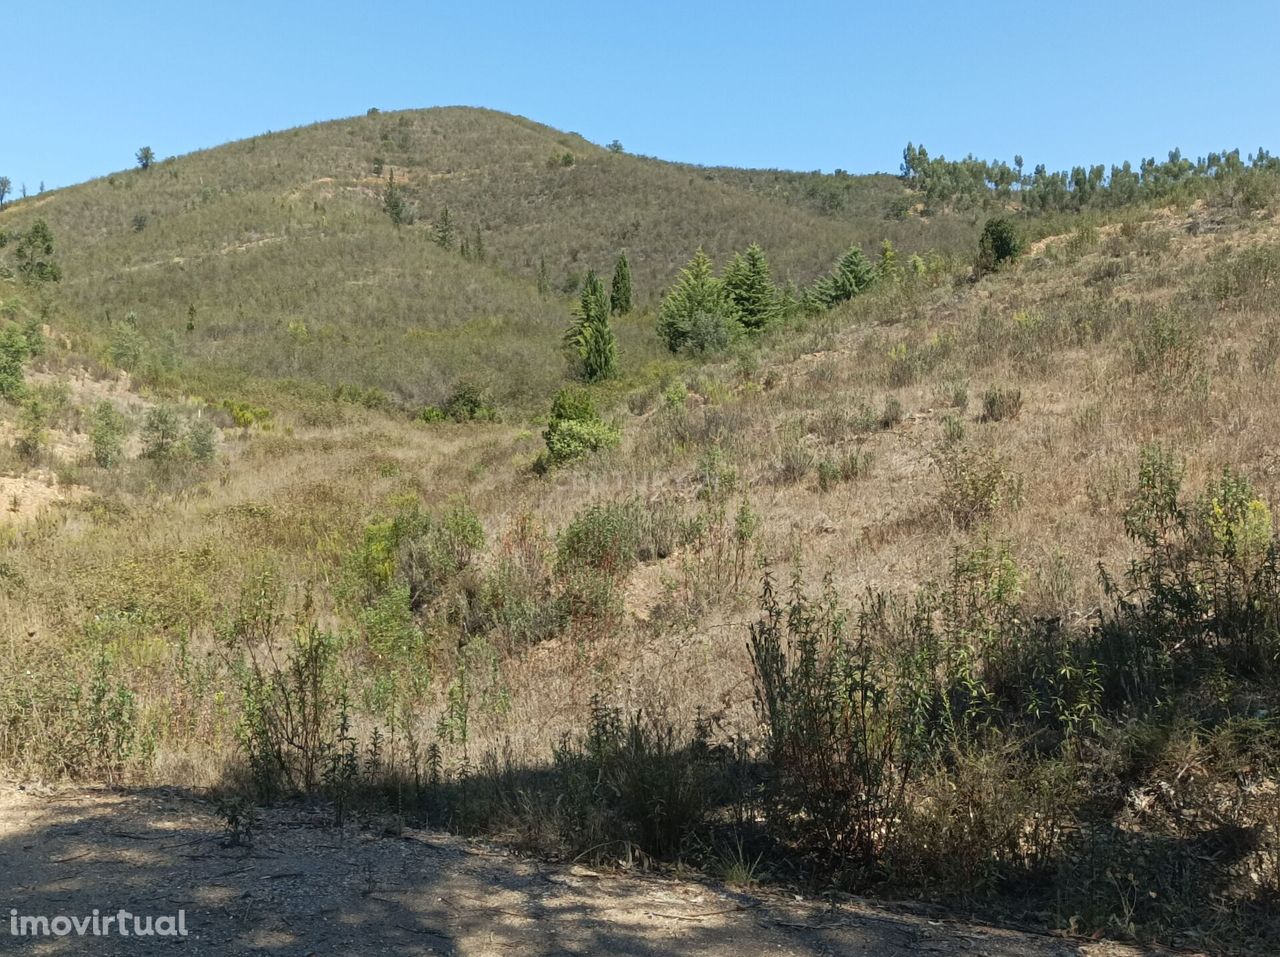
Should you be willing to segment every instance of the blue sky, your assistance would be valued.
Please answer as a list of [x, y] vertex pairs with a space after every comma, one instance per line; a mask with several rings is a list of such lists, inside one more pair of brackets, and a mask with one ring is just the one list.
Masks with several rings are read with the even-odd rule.
[[1191, 157], [1229, 146], [1280, 150], [1280, 76], [1273, 59], [1280, 37], [1280, 5], [1273, 0], [1078, 3], [806, 2], [605, 3], [313, 2], [23, 0], [7, 9], [0, 27], [0, 56], [6, 80], [0, 102], [0, 173], [34, 192], [42, 180], [50, 189], [130, 166], [135, 149], [146, 143], [160, 158], [303, 123], [382, 110], [465, 103], [516, 112], [604, 143], [618, 137], [629, 151], [692, 162], [802, 169], [895, 170], [908, 139], [950, 156], [972, 153], [1058, 167], [1162, 155], [1175, 144]]

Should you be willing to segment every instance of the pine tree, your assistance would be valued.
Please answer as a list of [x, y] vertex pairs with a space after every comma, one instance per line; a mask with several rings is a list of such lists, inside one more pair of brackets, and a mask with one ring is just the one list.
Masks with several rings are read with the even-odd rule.
[[853, 245], [844, 255], [835, 266], [831, 274], [818, 281], [812, 292], [812, 297], [822, 308], [830, 308], [855, 296], [872, 284], [876, 277], [875, 270], [867, 260], [860, 247]]
[[454, 245], [454, 227], [450, 216], [449, 209], [445, 205], [434, 223], [434, 239], [437, 244], [446, 249], [452, 249]]
[[740, 318], [736, 306], [726, 291], [723, 282], [714, 276], [711, 260], [700, 247], [694, 257], [681, 273], [676, 283], [668, 292], [659, 310], [657, 330], [672, 352], [687, 351], [700, 353], [716, 351], [725, 347], [741, 329]]
[[781, 317], [781, 306], [779, 293], [771, 277], [770, 268], [764, 253], [758, 244], [753, 243], [744, 253], [736, 254], [725, 270], [723, 282], [727, 293], [736, 306], [741, 318], [741, 323], [749, 333], [758, 334]]
[[545, 257], [540, 257], [538, 269], [536, 275], [536, 287], [539, 294], [544, 296], [548, 294], [550, 290], [550, 278], [548, 269], [546, 264]]
[[383, 197], [383, 207], [393, 223], [398, 226], [407, 222], [409, 218], [409, 210], [401, 189], [394, 181], [394, 171], [389, 174]]
[[618, 359], [616, 338], [609, 323], [609, 309], [602, 283], [593, 270], [589, 271], [585, 280], [574, 322], [565, 337], [581, 377], [590, 383], [617, 377], [618, 372]]
[[610, 289], [610, 305], [611, 313], [615, 315], [623, 315], [629, 313], [632, 308], [632, 295], [631, 276], [628, 262], [624, 251], [617, 259]]

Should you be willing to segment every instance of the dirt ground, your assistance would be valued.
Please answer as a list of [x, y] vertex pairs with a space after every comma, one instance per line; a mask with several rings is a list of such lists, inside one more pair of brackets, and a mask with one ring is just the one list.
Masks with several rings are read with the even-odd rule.
[[[744, 893], [696, 882], [633, 874], [601, 874], [580, 867], [542, 864], [436, 832], [405, 830], [395, 837], [357, 828], [331, 829], [323, 812], [296, 808], [263, 812], [251, 847], [226, 847], [220, 820], [206, 802], [172, 790], [21, 789], [0, 785], [0, 934], [4, 953], [368, 955], [597, 955], [745, 957], [752, 955], [966, 955], [992, 957], [1132, 957], [1163, 952], [1103, 942], [1082, 941], [976, 925], [872, 906], [859, 900], [804, 899], [779, 893]], [[185, 916], [186, 937], [13, 937], [12, 915], [54, 917], [117, 913], [121, 908], [142, 917]]]

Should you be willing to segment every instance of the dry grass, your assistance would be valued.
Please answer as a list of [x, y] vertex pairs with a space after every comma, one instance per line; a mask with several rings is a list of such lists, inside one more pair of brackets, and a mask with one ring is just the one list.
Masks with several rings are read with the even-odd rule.
[[[767, 337], [755, 352], [701, 367], [660, 361], [645, 316], [620, 321], [624, 351], [649, 365], [612, 394], [623, 445], [574, 469], [535, 478], [530, 470], [542, 441], [517, 415], [503, 425], [414, 424], [398, 414], [335, 401], [315, 384], [372, 383], [420, 400], [436, 400], [456, 377], [483, 369], [512, 402], [542, 403], [564, 375], [555, 350], [565, 304], [529, 295], [520, 251], [543, 246], [572, 263], [572, 228], [495, 204], [491, 247], [504, 269], [465, 262], [431, 244], [422, 231], [381, 222], [364, 166], [389, 129], [388, 159], [411, 190], [440, 190], [459, 211], [496, 182], [469, 162], [498, 143], [542, 185], [509, 187], [555, 209], [604, 201], [614, 163], [638, 170], [636, 197], [673, 171], [652, 161], [610, 155], [529, 124], [501, 139], [469, 112], [380, 117], [290, 133], [157, 167], [145, 195], [130, 172], [45, 206], [56, 231], [99, 238], [67, 253], [68, 287], [49, 309], [55, 345], [39, 362], [50, 375], [85, 366], [104, 313], [147, 302], [150, 348], [182, 359], [157, 378], [207, 398], [264, 395], [280, 409], [266, 428], [224, 429], [216, 465], [166, 470], [137, 459], [112, 472], [87, 464], [74, 442], [55, 446], [46, 465], [93, 489], [22, 524], [0, 521], [0, 701], [0, 756], [17, 775], [97, 774], [202, 786], [223, 781], [236, 750], [243, 675], [226, 637], [247, 592], [264, 579], [279, 584], [279, 607], [343, 638], [341, 674], [361, 736], [376, 725], [439, 744], [446, 772], [495, 753], [521, 765], [546, 765], [558, 743], [586, 727], [592, 696], [690, 728], [702, 717], [724, 738], [756, 732], [744, 623], [752, 618], [758, 570], [828, 572], [839, 595], [908, 590], [944, 577], [955, 549], [1004, 541], [1021, 569], [1025, 608], [1080, 623], [1106, 602], [1096, 568], [1121, 569], [1134, 554], [1122, 521], [1140, 447], [1157, 440], [1177, 447], [1193, 490], [1228, 465], [1248, 475], [1261, 498], [1280, 501], [1275, 454], [1266, 426], [1277, 418], [1277, 291], [1267, 271], [1279, 235], [1270, 217], [1230, 217], [1206, 231], [1203, 206], [1100, 226], [1096, 240], [1046, 238], [1024, 260], [973, 285], [946, 280], [881, 291]], [[702, 525], [621, 577], [619, 602], [599, 616], [566, 621], [544, 640], [522, 646], [455, 607], [422, 612], [417, 624], [429, 651], [407, 664], [427, 677], [413, 694], [382, 680], [397, 662], [369, 657], [369, 623], [341, 597], [351, 565], [373, 526], [415, 505], [437, 515], [464, 503], [483, 524], [487, 545], [451, 585], [466, 608], [505, 561], [523, 560], [540, 575], [560, 533], [590, 504], [633, 497]], [[133, 697], [135, 741], [93, 769], [67, 765], [67, 693], [105, 682]], [[724, 212], [726, 249], [764, 222], [743, 212], [759, 188], [686, 170], [688, 196]], [[653, 227], [649, 254], [629, 235], [580, 251], [584, 262], [624, 244], [654, 282], [698, 239]], [[786, 268], [819, 268], [830, 232], [799, 239], [809, 215], [795, 196], [774, 225]], [[72, 395], [76, 406], [108, 394], [137, 419], [155, 399], [85, 372]], [[243, 162], [244, 190], [190, 205], [227, 161]], [[126, 235], [112, 218], [132, 207], [121, 197], [143, 195], [158, 211], [142, 233]], [[1018, 415], [984, 417], [980, 398], [989, 390], [1021, 391]], [[267, 212], [299, 218], [276, 243], [244, 226]], [[740, 556], [731, 556], [734, 517], [744, 501], [758, 522]], [[863, 461], [856, 478], [823, 482], [819, 462]], [[182, 263], [152, 258], [171, 250], [170, 216], [190, 242]], [[195, 337], [173, 348], [156, 344], [185, 336], [186, 300], [197, 289]], [[552, 171], [545, 162], [552, 149], [572, 149], [580, 161]], [[284, 148], [302, 167], [280, 170], [270, 158]], [[357, 299], [334, 295], [336, 287], [364, 281]], [[288, 333], [288, 316], [304, 317], [306, 337]], [[419, 304], [430, 302], [433, 328], [417, 323]], [[298, 379], [292, 391], [249, 379]], [[974, 787], [999, 770], [975, 765]], [[954, 479], [960, 454], [973, 481]]]

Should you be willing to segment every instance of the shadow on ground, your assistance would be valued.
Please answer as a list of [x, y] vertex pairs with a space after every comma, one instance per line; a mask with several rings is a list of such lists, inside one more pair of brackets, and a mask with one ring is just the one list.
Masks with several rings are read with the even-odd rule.
[[[1144, 952], [1116, 944], [1073, 941], [889, 912], [854, 902], [835, 905], [776, 897], [752, 897], [697, 883], [636, 875], [604, 875], [579, 867], [545, 865], [434, 832], [410, 830], [388, 836], [353, 827], [332, 828], [328, 809], [287, 808], [263, 812], [252, 847], [225, 847], [222, 825], [209, 803], [181, 791], [75, 789], [41, 792], [0, 788], [0, 931], [5, 952], [43, 954], [308, 954], [619, 955], [630, 957], [688, 954], [734, 957], [757, 954], [828, 955], [986, 954], [990, 957], [1097, 957]], [[180, 941], [156, 936], [87, 940], [74, 936], [11, 938], [10, 910], [22, 916], [90, 916], [95, 908], [105, 915], [121, 910], [152, 918], [184, 912], [188, 935]]]

